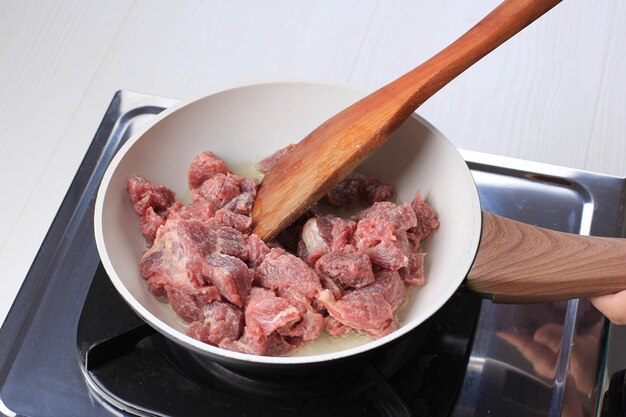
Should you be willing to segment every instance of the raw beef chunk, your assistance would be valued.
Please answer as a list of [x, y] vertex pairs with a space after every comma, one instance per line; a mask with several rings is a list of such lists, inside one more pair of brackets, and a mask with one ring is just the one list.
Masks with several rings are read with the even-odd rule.
[[377, 178], [372, 177], [365, 179], [362, 188], [362, 205], [367, 207], [377, 202], [388, 201], [394, 201], [396, 197], [395, 187], [389, 184], [386, 184]]
[[290, 144], [285, 147], [279, 150], [273, 154], [257, 163], [257, 168], [261, 173], [265, 174], [269, 172], [277, 162], [297, 145]]
[[408, 265], [409, 259], [407, 252], [400, 241], [396, 239], [397, 240], [384, 240], [374, 246], [371, 247], [366, 250], [367, 255], [373, 264], [389, 270], [397, 270]]
[[349, 208], [366, 207], [376, 202], [387, 201], [393, 201], [396, 196], [395, 190], [393, 186], [384, 183], [377, 178], [355, 177], [349, 177], [341, 181], [326, 194], [325, 201], [332, 205], [340, 207]]
[[272, 252], [265, 256], [263, 261], [256, 270], [255, 277], [255, 282], [262, 287], [270, 289], [291, 288], [299, 291], [308, 297], [312, 298], [317, 295], [318, 291], [322, 289], [318, 276], [300, 259], [293, 255], [286, 253]]
[[207, 228], [201, 222], [193, 220], [170, 220], [158, 229], [156, 238], [153, 246], [145, 252], [140, 261], [140, 274], [149, 281], [157, 279], [162, 283], [155, 288], [156, 293], [162, 293], [160, 287], [169, 282], [175, 283], [179, 286], [190, 288], [198, 288], [205, 284], [201, 276], [202, 259], [210, 247], [208, 240]]
[[202, 312], [201, 307], [198, 303], [194, 294], [194, 290], [186, 288], [183, 286], [169, 284], [165, 284], [164, 287], [167, 295], [167, 299], [171, 307], [181, 318], [187, 322], [198, 320], [202, 317]]
[[318, 338], [325, 325], [325, 320], [322, 314], [321, 314], [311, 310], [306, 312], [298, 322], [284, 329], [279, 329], [278, 333], [284, 336], [298, 337], [305, 341], [310, 341]]
[[332, 251], [338, 251], [343, 250], [351, 239], [356, 227], [356, 223], [333, 215], [327, 215], [310, 218], [304, 225], [301, 234], [301, 240], [298, 247], [298, 255], [310, 265], [314, 265], [317, 260], [322, 256]]
[[391, 270], [397, 270], [408, 265], [411, 253], [419, 247], [412, 244], [407, 231], [415, 227], [417, 222], [414, 210], [409, 204], [396, 205], [388, 202], [379, 202], [357, 214], [357, 227], [353, 238], [358, 249], [368, 254], [372, 263], [380, 267]]
[[301, 237], [304, 248], [302, 252], [303, 259], [309, 264], [313, 264], [322, 256], [330, 252], [331, 248], [333, 223], [330, 217], [326, 216], [327, 217], [314, 217], [308, 220], [304, 225], [301, 232]]
[[416, 238], [420, 240], [426, 239], [430, 234], [434, 230], [439, 226], [439, 222], [433, 209], [424, 201], [422, 199], [419, 193], [417, 193], [414, 199], [411, 203], [411, 206], [415, 213], [417, 221], [416, 226], [408, 230], [414, 233]]
[[164, 211], [175, 202], [175, 192], [162, 185], [152, 184], [143, 177], [136, 175], [132, 175], [127, 181], [127, 188], [131, 201], [136, 212], [140, 216], [144, 216], [147, 209], [151, 207], [155, 213], [159, 214]]
[[302, 338], [296, 337], [290, 337], [281, 335], [277, 333], [273, 333], [267, 337], [265, 355], [272, 356], [283, 356], [293, 352], [301, 347], [305, 342]]
[[384, 241], [395, 240], [394, 227], [391, 223], [383, 219], [371, 218], [367, 218], [358, 222], [353, 238], [355, 245], [359, 251], [364, 251], [373, 246], [375, 246]]
[[148, 288], [156, 297], [162, 300], [168, 300], [174, 311], [187, 321], [197, 320], [201, 315], [200, 309], [203, 304], [217, 298], [217, 291], [212, 287], [207, 288], [208, 284], [203, 277], [203, 257], [207, 247], [206, 241], [207, 237], [206, 229], [201, 223], [194, 221], [171, 220], [158, 229], [154, 245], [143, 254], [140, 263], [140, 274], [148, 280]]
[[199, 187], [207, 180], [218, 174], [227, 174], [229, 171], [227, 166], [224, 161], [219, 158], [212, 153], [207, 151], [196, 156], [191, 163], [188, 172], [188, 178], [189, 188], [193, 190]]
[[424, 259], [427, 254], [423, 253], [414, 252], [409, 254], [409, 261], [407, 266], [398, 270], [399, 274], [407, 285], [414, 285], [419, 286], [424, 285], [425, 281], [424, 268]]
[[299, 337], [306, 341], [313, 340], [317, 338], [324, 327], [325, 321], [324, 317], [313, 308], [305, 295], [298, 291], [288, 288], [282, 288], [277, 290], [277, 294], [282, 298], [286, 300], [297, 309], [301, 316], [300, 320], [292, 324], [284, 326], [277, 330], [282, 336]]
[[405, 231], [417, 225], [417, 219], [414, 211], [411, 205], [407, 204], [398, 205], [388, 202], [378, 202], [357, 214], [357, 220], [372, 219], [384, 220], [392, 224], [395, 230], [403, 230]]
[[214, 217], [215, 213], [215, 208], [209, 201], [203, 200], [199, 200], [184, 206], [182, 204], [178, 205], [173, 205], [170, 209], [168, 219], [181, 219], [188, 220], [192, 219], [196, 220], [207, 221]]
[[175, 201], [175, 193], [163, 185], [152, 184], [144, 178], [137, 175], [132, 175], [127, 182], [127, 188], [131, 201], [136, 212], [140, 217], [140, 231], [145, 238], [148, 245], [151, 245], [156, 237], [156, 232], [158, 228], [164, 224], [168, 216], [170, 207], [177, 207], [181, 204]]
[[152, 207], [148, 207], [148, 208], [145, 212], [144, 216], [141, 217], [140, 224], [140, 230], [142, 234], [145, 238], [148, 245], [152, 245], [156, 237], [157, 229], [165, 223], [166, 219], [160, 216], [156, 213]]
[[197, 302], [199, 306], [204, 306], [214, 301], [221, 299], [218, 289], [214, 286], [203, 286], [203, 287], [195, 291], [194, 294]]
[[349, 333], [354, 329], [351, 327], [343, 324], [331, 316], [327, 316], [325, 327], [329, 334], [333, 336], [341, 336]]
[[251, 231], [252, 221], [251, 217], [241, 214], [236, 213], [225, 209], [221, 209], [215, 212], [214, 218], [222, 224], [226, 226], [230, 227], [242, 233], [247, 233]]
[[346, 178], [341, 181], [329, 191], [325, 197], [325, 201], [332, 205], [347, 208], [356, 208], [362, 205], [362, 197], [363, 179], [359, 178]]
[[352, 253], [340, 252], [331, 252], [321, 257], [315, 265], [316, 271], [325, 275], [331, 278], [336, 282], [344, 287], [359, 288], [371, 284], [375, 280], [370, 259], [366, 254], [356, 252]]
[[323, 290], [318, 298], [326, 308], [331, 316], [344, 325], [349, 326], [359, 331], [377, 338], [385, 335], [391, 332], [397, 328], [397, 323], [393, 316], [393, 311], [390, 304], [380, 292], [376, 291], [371, 292], [360, 289], [347, 294], [341, 299], [336, 301], [329, 290]]
[[240, 182], [240, 189], [241, 193], [248, 193], [256, 197], [260, 183], [259, 179], [253, 178], [242, 178]]
[[263, 261], [266, 255], [270, 253], [270, 248], [266, 245], [264, 241], [260, 239], [257, 235], [251, 234], [248, 239], [247, 243], [248, 247], [248, 261], [251, 268], [257, 268]]
[[228, 303], [216, 301], [203, 306], [203, 317], [197, 321], [193, 322], [190, 326], [187, 333], [190, 337], [209, 344], [217, 346], [222, 340], [227, 339], [235, 340], [238, 339], [243, 329], [243, 314], [240, 309]]
[[336, 217], [333, 223], [333, 227], [331, 233], [332, 238], [330, 246], [331, 251], [340, 251], [345, 249], [348, 244], [351, 240], [357, 226], [356, 222]]
[[207, 238], [208, 253], [213, 253], [217, 252], [222, 254], [234, 256], [245, 260], [248, 256], [247, 244], [245, 236], [239, 231], [231, 227], [222, 225], [217, 221], [209, 222], [207, 224], [208, 240]]
[[220, 348], [242, 353], [254, 355], [265, 355], [267, 337], [260, 326], [246, 323], [242, 337], [238, 340], [227, 338], [223, 339], [219, 344]]
[[245, 317], [246, 325], [252, 324], [261, 328], [266, 337], [276, 330], [282, 327], [290, 325], [301, 319], [300, 312], [286, 300], [275, 295], [273, 291], [262, 288], [254, 287], [250, 293], [250, 298], [245, 309]]
[[224, 206], [234, 198], [240, 195], [239, 178], [229, 173], [225, 174], [218, 173], [213, 176], [202, 183], [199, 187], [192, 190], [192, 197], [194, 201], [197, 201], [203, 199], [209, 202], [212, 206], [216, 210]]
[[240, 307], [244, 306], [245, 301], [250, 293], [253, 276], [252, 272], [242, 260], [233, 256], [218, 254], [211, 254], [205, 257], [205, 267], [203, 271], [208, 280], [215, 286], [223, 297], [232, 303]]
[[220, 347], [244, 353], [263, 355], [269, 354], [276, 355], [289, 353], [302, 345], [302, 339], [292, 338], [288, 339], [276, 332], [277, 329], [287, 327], [301, 319], [300, 312], [286, 300], [275, 295], [273, 291], [256, 287], [251, 290], [249, 301], [245, 308], [245, 327], [243, 335], [239, 340], [224, 340], [220, 343]]
[[376, 273], [376, 277], [375, 282], [361, 289], [362, 291], [373, 292], [377, 292], [381, 293], [394, 311], [405, 301], [406, 295], [406, 288], [403, 281], [398, 272], [384, 269]]
[[318, 276], [321, 284], [324, 289], [330, 290], [336, 300], [341, 298], [345, 292], [345, 289], [338, 284], [331, 278], [320, 272], [318, 272]]
[[224, 205], [224, 209], [229, 210], [235, 213], [249, 216], [251, 214], [254, 201], [256, 193], [248, 192], [244, 192], [231, 199], [228, 203]]

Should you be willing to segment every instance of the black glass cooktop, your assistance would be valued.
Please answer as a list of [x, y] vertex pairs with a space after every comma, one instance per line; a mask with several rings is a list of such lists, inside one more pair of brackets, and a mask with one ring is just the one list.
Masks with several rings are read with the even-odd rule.
[[288, 375], [243, 373], [209, 361], [200, 364], [187, 354], [185, 350], [154, 331], [132, 312], [110, 283], [103, 268], [98, 266], [79, 321], [77, 342], [80, 359], [94, 392], [121, 408], [140, 415], [197, 416], [294, 416], [410, 416], [415, 415], [448, 416], [462, 382], [481, 301], [476, 295], [460, 289], [436, 315], [399, 341], [353, 360], [343, 361], [328, 369], [302, 368]]

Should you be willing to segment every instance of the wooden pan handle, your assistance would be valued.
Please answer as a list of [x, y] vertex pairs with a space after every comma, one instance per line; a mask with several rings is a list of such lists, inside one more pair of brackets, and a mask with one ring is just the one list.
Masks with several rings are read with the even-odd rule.
[[478, 292], [491, 294], [495, 302], [510, 302], [521, 303], [553, 301], [612, 293], [626, 289], [626, 239], [584, 236], [554, 231], [533, 226], [488, 213], [483, 211], [483, 228], [477, 256], [467, 278], [468, 286]]

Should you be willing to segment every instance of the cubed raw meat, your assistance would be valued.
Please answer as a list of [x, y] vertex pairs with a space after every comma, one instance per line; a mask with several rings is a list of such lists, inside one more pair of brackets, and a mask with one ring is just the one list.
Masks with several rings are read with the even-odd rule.
[[192, 161], [188, 170], [188, 178], [189, 188], [193, 190], [199, 187], [207, 180], [218, 174], [227, 174], [229, 171], [226, 163], [211, 152], [207, 151], [196, 156]]
[[253, 277], [253, 273], [241, 259], [232, 256], [219, 254], [210, 254], [205, 257], [205, 261], [203, 273], [214, 287], [215, 286], [223, 297], [232, 303], [242, 308], [250, 292]]
[[131, 175], [127, 181], [127, 190], [136, 213], [142, 217], [150, 206], [157, 214], [165, 210], [175, 202], [175, 193], [171, 190], [163, 185], [154, 184], [139, 175]]
[[301, 292], [310, 298], [314, 297], [321, 288], [321, 285], [318, 277], [313, 270], [308, 267], [302, 260], [293, 255], [287, 253], [275, 255], [271, 253], [265, 256], [263, 261], [256, 270], [255, 277], [255, 281], [261, 286], [269, 289], [290, 288], [297, 290]]
[[246, 324], [243, 333], [242, 337], [236, 340], [228, 338], [223, 339], [219, 344], [219, 347], [225, 349], [241, 353], [253, 355], [265, 355], [267, 337], [260, 326], [252, 324]]
[[409, 254], [409, 259], [408, 264], [406, 267], [399, 269], [400, 275], [404, 281], [407, 285], [411, 285], [420, 286], [425, 284], [426, 279], [424, 273], [424, 261], [426, 254], [422, 253], [413, 252]]
[[327, 217], [313, 217], [306, 222], [302, 228], [301, 237], [305, 249], [306, 257], [305, 261], [310, 264], [314, 264], [321, 256], [330, 252], [330, 247], [332, 240], [332, 234], [333, 222]]
[[392, 185], [386, 184], [377, 178], [370, 178], [358, 176], [359, 177], [349, 177], [342, 180], [328, 192], [324, 199], [328, 203], [335, 206], [346, 208], [366, 207], [371, 205], [376, 202], [387, 201], [393, 201], [396, 196], [395, 188]]
[[292, 353], [304, 345], [305, 342], [306, 341], [299, 337], [294, 337], [284, 336], [277, 333], [273, 333], [267, 337], [265, 355], [272, 356], [284, 356], [288, 354]]
[[380, 292], [372, 292], [356, 290], [345, 295], [339, 300], [335, 300], [331, 292], [323, 289], [318, 298], [326, 308], [331, 316], [343, 324], [365, 333], [375, 338], [378, 338], [390, 333], [397, 328], [397, 323], [393, 315], [393, 311], [390, 305], [385, 298]]
[[397, 271], [393, 271], [382, 269], [375, 274], [376, 278], [374, 283], [360, 289], [360, 291], [373, 292], [377, 292], [381, 293], [394, 311], [406, 300], [406, 287], [400, 275]]
[[395, 230], [400, 230], [405, 231], [417, 225], [417, 221], [415, 212], [410, 204], [397, 205], [390, 202], [379, 202], [372, 205], [372, 206], [358, 213], [357, 220], [361, 221], [365, 219], [377, 219], [384, 220], [392, 224]]
[[203, 317], [197, 321], [193, 322], [188, 329], [187, 335], [202, 342], [217, 346], [222, 340], [227, 339], [235, 340], [239, 338], [243, 330], [243, 314], [241, 310], [232, 304], [219, 301], [215, 301], [204, 306], [202, 310]]
[[397, 240], [383, 240], [383, 241], [367, 249], [366, 253], [372, 263], [388, 270], [397, 270], [408, 265], [409, 260], [407, 251], [403, 246], [401, 241]]
[[248, 262], [251, 268], [257, 268], [263, 261], [266, 255], [270, 253], [270, 248], [266, 245], [264, 241], [259, 238], [256, 234], [251, 234], [248, 238], [247, 242], [248, 254]]
[[357, 226], [353, 236], [353, 241], [356, 247], [360, 251], [365, 251], [369, 248], [377, 245], [383, 241], [395, 240], [394, 229], [393, 224], [383, 219], [373, 217], [360, 220], [357, 224]]
[[254, 287], [250, 292], [250, 298], [245, 308], [245, 318], [246, 324], [250, 324], [257, 325], [262, 328], [264, 334], [268, 336], [273, 332], [282, 327], [288, 326], [300, 320], [301, 316], [298, 310], [283, 298], [276, 296], [273, 291], [258, 287]]
[[242, 233], [246, 233], [250, 232], [252, 224], [252, 219], [248, 216], [242, 214], [238, 214], [228, 210], [220, 209], [215, 213], [214, 218], [222, 224], [226, 226], [231, 227], [236, 230]]
[[411, 204], [411, 206], [415, 213], [417, 221], [416, 226], [409, 230], [414, 233], [417, 239], [424, 240], [439, 226], [439, 221], [432, 207], [423, 200], [418, 192]]
[[209, 202], [214, 208], [216, 210], [223, 207], [233, 199], [241, 194], [239, 185], [240, 181], [239, 177], [237, 177], [229, 173], [225, 174], [218, 173], [213, 176], [202, 183], [199, 187], [192, 190], [192, 197], [194, 201], [205, 200]]
[[148, 245], [151, 246], [156, 238], [157, 229], [161, 226], [165, 224], [166, 219], [160, 216], [156, 213], [152, 207], [148, 207], [144, 215], [140, 220], [140, 231], [145, 238]]
[[321, 257], [315, 265], [316, 271], [331, 278], [336, 282], [344, 287], [359, 288], [365, 286], [374, 282], [374, 274], [372, 270], [372, 265], [367, 254], [357, 252], [353, 253], [337, 252], [331, 252]]

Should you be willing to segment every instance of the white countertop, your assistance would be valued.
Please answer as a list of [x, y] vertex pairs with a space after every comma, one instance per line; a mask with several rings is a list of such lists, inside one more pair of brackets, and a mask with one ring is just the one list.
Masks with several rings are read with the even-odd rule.
[[[134, 0], [86, 1], [0, 0], [0, 193], [4, 212], [0, 224], [0, 323], [4, 319], [108, 105], [115, 91], [124, 89], [182, 99], [230, 85], [264, 79], [291, 78], [319, 79], [351, 84], [369, 90], [382, 86], [443, 48], [498, 4], [499, 0], [340, 0], [271, 0], [267, 1], [199, 0], [176, 1]], [[458, 147], [622, 176], [626, 175], [626, 6], [623, 0], [567, 0], [452, 82], [418, 110]]]

